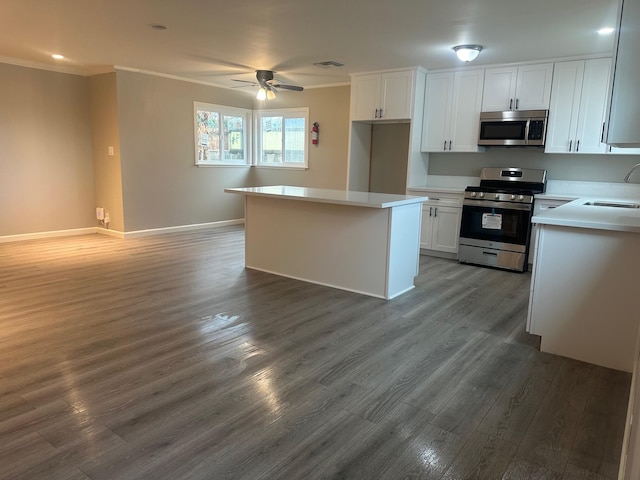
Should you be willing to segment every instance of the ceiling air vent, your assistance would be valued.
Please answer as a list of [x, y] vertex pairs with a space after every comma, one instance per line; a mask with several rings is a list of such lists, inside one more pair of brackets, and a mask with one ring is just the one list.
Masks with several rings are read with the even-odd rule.
[[326, 69], [336, 67], [343, 67], [344, 65], [345, 64], [335, 61], [323, 61], [325, 62], [320, 62], [314, 63], [314, 66], [316, 66], [320, 68], [324, 68]]

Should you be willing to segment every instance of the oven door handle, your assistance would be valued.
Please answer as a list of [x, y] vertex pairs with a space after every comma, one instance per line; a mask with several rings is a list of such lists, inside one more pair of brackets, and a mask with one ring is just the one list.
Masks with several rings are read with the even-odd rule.
[[492, 252], [482, 251], [482, 252], [483, 255], [496, 256], [497, 258], [498, 254], [497, 252]]
[[472, 207], [477, 207], [491, 209], [511, 210], [526, 211], [532, 211], [532, 204], [525, 204], [509, 202], [503, 202], [487, 200], [483, 200], [463, 199], [463, 210], [465, 206]]

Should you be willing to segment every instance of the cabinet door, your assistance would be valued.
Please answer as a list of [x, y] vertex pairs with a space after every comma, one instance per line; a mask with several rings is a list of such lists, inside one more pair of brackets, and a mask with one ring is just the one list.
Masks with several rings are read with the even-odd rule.
[[576, 137], [575, 153], [605, 153], [607, 148], [606, 144], [602, 143], [604, 121], [606, 109], [611, 62], [609, 58], [586, 60], [585, 64]]
[[433, 206], [428, 206], [424, 204], [423, 205], [421, 224], [420, 244], [420, 248], [427, 249], [431, 249], [431, 242], [433, 226], [432, 220], [433, 216]]
[[549, 109], [553, 71], [553, 63], [530, 65], [518, 67], [514, 110], [528, 110]]
[[545, 153], [567, 153], [574, 150], [575, 145], [582, 84], [585, 61], [571, 61], [556, 64], [553, 79], [553, 84], [545, 149]]
[[506, 111], [514, 108], [516, 87], [517, 67], [502, 67], [489, 69], [485, 71], [483, 100], [482, 101], [482, 111], [486, 112], [493, 111]]
[[455, 207], [443, 207], [439, 206], [434, 208], [433, 221], [433, 225], [431, 240], [431, 249], [456, 254], [458, 253], [458, 245], [461, 217], [461, 208]]
[[382, 110], [381, 118], [387, 120], [411, 119], [412, 110], [413, 71], [400, 71], [387, 73], [381, 76], [382, 97], [382, 101], [379, 106]]
[[381, 108], [381, 101], [380, 97], [381, 87], [381, 74], [372, 74], [370, 75], [364, 75], [354, 76], [352, 80], [351, 105], [351, 120], [356, 121], [369, 120], [373, 120], [377, 109]]
[[451, 107], [452, 103], [454, 77], [454, 73], [437, 74], [427, 75], [426, 80], [426, 85], [424, 109], [424, 116], [422, 137], [421, 150], [425, 152], [440, 152], [445, 151], [449, 146], [444, 144], [451, 139], [449, 134], [450, 130]]
[[478, 70], [459, 72], [455, 74], [453, 93], [453, 100], [451, 110], [451, 117], [450, 136], [453, 140], [451, 150], [458, 152], [476, 152], [479, 150], [478, 143], [479, 119], [482, 103], [482, 97], [484, 81], [484, 70]]

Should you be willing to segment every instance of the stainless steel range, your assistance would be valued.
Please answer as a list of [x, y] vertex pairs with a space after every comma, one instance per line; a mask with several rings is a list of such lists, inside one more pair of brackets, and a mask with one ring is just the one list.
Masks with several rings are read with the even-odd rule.
[[513, 168], [482, 168], [479, 186], [470, 186], [465, 189], [459, 245], [459, 261], [469, 263], [523, 272], [527, 269], [534, 195], [546, 191], [546, 170]]

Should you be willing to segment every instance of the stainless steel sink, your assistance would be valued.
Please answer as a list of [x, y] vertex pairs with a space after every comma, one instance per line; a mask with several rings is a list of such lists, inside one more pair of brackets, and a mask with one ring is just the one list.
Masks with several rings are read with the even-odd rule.
[[625, 208], [636, 209], [640, 208], [640, 204], [636, 203], [612, 202], [605, 202], [595, 201], [593, 202], [587, 202], [583, 205], [592, 206], [610, 207], [619, 208]]

